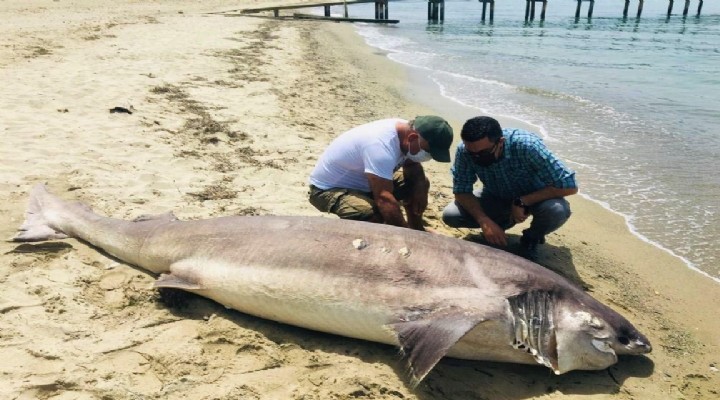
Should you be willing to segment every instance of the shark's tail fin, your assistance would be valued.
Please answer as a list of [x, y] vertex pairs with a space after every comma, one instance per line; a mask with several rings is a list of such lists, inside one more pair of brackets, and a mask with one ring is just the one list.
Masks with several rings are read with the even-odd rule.
[[44, 199], [50, 199], [54, 196], [48, 192], [44, 184], [38, 184], [31, 190], [29, 204], [26, 213], [26, 218], [24, 222], [18, 230], [16, 236], [12, 238], [13, 241], [22, 242], [43, 241], [47, 240], [67, 238], [68, 236], [61, 231], [57, 230], [52, 227], [44, 214]]

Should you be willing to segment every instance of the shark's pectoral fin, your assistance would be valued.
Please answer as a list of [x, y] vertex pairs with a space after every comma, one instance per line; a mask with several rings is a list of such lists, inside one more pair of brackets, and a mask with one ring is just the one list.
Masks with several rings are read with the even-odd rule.
[[407, 357], [413, 386], [416, 386], [447, 353], [450, 348], [479, 323], [485, 321], [483, 317], [474, 316], [458, 310], [450, 312], [431, 314], [421, 319], [390, 324], [389, 327], [396, 333], [403, 355]]
[[205, 287], [193, 276], [174, 272], [169, 274], [163, 274], [155, 281], [154, 286], [156, 288], [173, 288], [185, 290], [199, 290]]

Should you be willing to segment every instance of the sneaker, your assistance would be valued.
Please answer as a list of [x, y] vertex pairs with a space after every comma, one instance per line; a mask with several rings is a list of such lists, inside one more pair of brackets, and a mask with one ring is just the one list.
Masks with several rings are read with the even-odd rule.
[[532, 239], [526, 235], [523, 235], [520, 240], [520, 248], [519, 255], [531, 261], [535, 261], [538, 257], [538, 244], [542, 244], [545, 243], [544, 237], [537, 239]]

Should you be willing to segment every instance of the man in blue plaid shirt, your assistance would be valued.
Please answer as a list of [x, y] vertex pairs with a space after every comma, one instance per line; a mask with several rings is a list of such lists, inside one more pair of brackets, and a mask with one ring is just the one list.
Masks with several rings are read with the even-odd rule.
[[[458, 145], [452, 171], [455, 200], [443, 210], [443, 221], [451, 227], [481, 228], [486, 241], [495, 246], [507, 246], [506, 230], [532, 216], [530, 227], [524, 230], [520, 241], [521, 255], [533, 260], [536, 256], [537, 245], [543, 243], [545, 235], [556, 230], [565, 223], [571, 214], [569, 204], [565, 198], [578, 192], [574, 171], [569, 169], [549, 151], [539, 137], [522, 129], [502, 129], [498, 121], [486, 116], [473, 117], [465, 123], [461, 132], [462, 143]], [[472, 190], [478, 179], [482, 182], [482, 189]]]

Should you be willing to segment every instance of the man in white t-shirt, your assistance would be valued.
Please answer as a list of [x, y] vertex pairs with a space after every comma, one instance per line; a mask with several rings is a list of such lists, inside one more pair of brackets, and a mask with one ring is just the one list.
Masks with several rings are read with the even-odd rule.
[[[410, 121], [397, 118], [374, 121], [354, 128], [342, 134], [331, 143], [319, 159], [309, 178], [309, 200], [318, 210], [336, 214], [341, 218], [390, 224], [424, 231], [422, 216], [427, 206], [429, 182], [420, 163], [433, 159], [440, 162], [450, 162], [449, 149], [453, 140], [453, 132], [446, 120], [436, 116], [419, 116]], [[400, 206], [402, 201], [407, 217], [406, 221]]]

